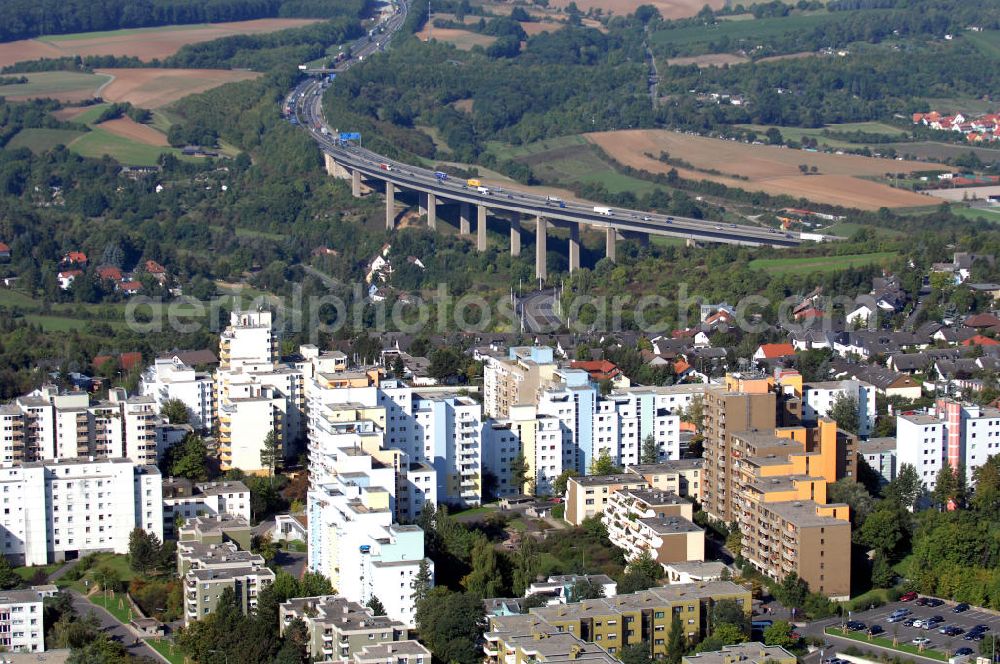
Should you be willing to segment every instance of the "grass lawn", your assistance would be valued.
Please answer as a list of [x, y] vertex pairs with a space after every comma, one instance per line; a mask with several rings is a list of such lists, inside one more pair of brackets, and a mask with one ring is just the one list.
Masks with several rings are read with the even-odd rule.
[[12, 149], [27, 148], [37, 155], [49, 151], [59, 145], [68, 145], [84, 134], [84, 132], [66, 129], [32, 128], [22, 130], [11, 139], [7, 146]]
[[516, 518], [508, 522], [508, 526], [513, 529], [521, 532], [525, 532], [526, 528], [525, 522], [520, 518]]
[[73, 122], [81, 124], [93, 124], [110, 104], [106, 103], [91, 105], [84, 111], [71, 120]]
[[146, 639], [145, 643], [151, 647], [173, 664], [185, 664], [185, 657], [182, 653], [179, 647], [174, 644], [172, 640], [166, 639]]
[[830, 226], [822, 229], [821, 233], [835, 235], [848, 238], [861, 229], [872, 229], [879, 235], [889, 237], [897, 237], [903, 234], [899, 231], [869, 225], [846, 222], [838, 222]]
[[109, 592], [106, 597], [104, 592], [99, 592], [92, 595], [88, 598], [92, 603], [102, 607], [109, 611], [118, 621], [124, 624], [128, 624], [134, 616], [126, 598], [124, 593], [118, 593], [113, 595]]
[[913, 655], [917, 655], [941, 661], [947, 661], [945, 654], [936, 650], [928, 649], [920, 651], [917, 646], [907, 642], [900, 641], [897, 647], [893, 645], [892, 638], [874, 637], [870, 639], [865, 634], [856, 632], [842, 632], [839, 627], [829, 627], [825, 629], [825, 633], [834, 636], [850, 639], [863, 644], [869, 644]]
[[542, 182], [566, 186], [576, 183], [590, 183], [603, 185], [611, 195], [628, 191], [640, 196], [664, 188], [654, 183], [617, 172], [613, 167], [605, 162], [587, 145], [560, 150], [552, 155], [552, 159], [547, 159], [544, 151], [531, 155], [529, 162], [534, 172]]
[[38, 37], [39, 41], [54, 43], [84, 39], [98, 39], [108, 37], [117, 37], [148, 33], [164, 32], [178, 30], [187, 30], [212, 27], [208, 24], [192, 24], [190, 25], [173, 25], [143, 28], [122, 29], [118, 30], [74, 33], [70, 34], [50, 35]]
[[35, 96], [50, 96], [79, 91], [92, 92], [111, 79], [109, 75], [62, 71], [27, 73], [28, 83], [1, 86], [0, 90], [5, 97], [10, 97], [26, 95]]
[[500, 159], [512, 159], [541, 153], [551, 150], [578, 145], [586, 145], [587, 141], [582, 136], [576, 135], [562, 136], [522, 145], [509, 145], [496, 141], [488, 142], [488, 150]]
[[146, 166], [156, 165], [157, 161], [161, 154], [169, 152], [181, 158], [181, 153], [178, 149], [155, 146], [136, 142], [96, 127], [73, 143], [69, 148], [80, 156], [98, 158], [107, 155], [124, 164]]
[[[71, 587], [84, 595], [94, 586], [93, 576], [96, 570], [106, 567], [116, 572], [120, 581], [127, 583], [137, 575], [129, 567], [126, 555], [107, 553], [98, 553], [93, 564], [79, 580], [72, 581], [63, 576], [56, 582], [59, 587]], [[84, 580], [90, 582], [85, 585]]]
[[1000, 31], [994, 30], [988, 30], [981, 32], [968, 32], [963, 36], [978, 49], [983, 55], [991, 58], [1000, 59]]
[[876, 253], [840, 255], [836, 256], [825, 256], [797, 258], [757, 259], [749, 263], [750, 269], [761, 269], [773, 274], [780, 274], [792, 272], [802, 273], [835, 271], [868, 265], [874, 263], [882, 263], [887, 262], [897, 256], [897, 252], [880, 252]]
[[496, 504], [489, 504], [477, 507], [459, 511], [450, 512], [450, 516], [467, 516], [482, 515], [497, 512], [498, 508]]
[[14, 572], [26, 581], [29, 581], [40, 571], [47, 575], [48, 575], [62, 567], [61, 563], [50, 564], [50, 565], [26, 567], [20, 567], [14, 568]]
[[1000, 208], [985, 209], [977, 208], [960, 207], [952, 206], [950, 211], [955, 215], [966, 219], [973, 220], [984, 219], [990, 222], [996, 223], [1000, 223]]

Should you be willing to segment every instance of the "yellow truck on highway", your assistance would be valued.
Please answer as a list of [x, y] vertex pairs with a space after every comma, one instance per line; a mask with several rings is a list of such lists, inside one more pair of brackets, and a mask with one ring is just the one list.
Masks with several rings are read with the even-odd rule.
[[468, 187], [473, 188], [477, 188], [481, 186], [481, 181], [478, 179], [468, 179], [466, 183]]

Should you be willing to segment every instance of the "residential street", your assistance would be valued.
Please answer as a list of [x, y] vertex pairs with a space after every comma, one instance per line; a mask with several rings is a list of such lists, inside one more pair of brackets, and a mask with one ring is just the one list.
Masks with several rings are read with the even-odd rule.
[[117, 619], [104, 609], [92, 603], [85, 597], [76, 591], [70, 590], [73, 606], [81, 616], [85, 616], [89, 613], [93, 613], [98, 618], [102, 631], [124, 644], [132, 655], [148, 657], [160, 661], [166, 661], [156, 651], [140, 639], [136, 644], [137, 636], [130, 628], [120, 623]]

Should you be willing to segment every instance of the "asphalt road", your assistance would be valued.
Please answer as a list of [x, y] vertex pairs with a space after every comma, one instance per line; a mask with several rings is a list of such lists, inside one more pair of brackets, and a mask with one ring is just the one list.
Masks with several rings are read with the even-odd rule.
[[[599, 226], [611, 226], [623, 231], [651, 232], [706, 241], [731, 242], [743, 244], [790, 246], [801, 244], [799, 236], [760, 227], [728, 225], [698, 219], [660, 215], [642, 211], [618, 209], [599, 214], [592, 203], [577, 201], [556, 201], [540, 194], [512, 189], [486, 188], [478, 189], [456, 178], [438, 178], [433, 171], [390, 160], [383, 156], [352, 144], [343, 144], [334, 138], [337, 131], [348, 131], [346, 127], [330, 129], [322, 114], [322, 82], [312, 79], [299, 84], [289, 95], [286, 100], [299, 124], [305, 128], [324, 151], [334, 156], [338, 162], [372, 178], [389, 180], [401, 186], [415, 187], [447, 198], [556, 219]], [[366, 38], [357, 42], [352, 48], [352, 57], [337, 66], [339, 72], [363, 62], [363, 58], [388, 47], [393, 33], [401, 27], [406, 17], [408, 6], [402, 1], [399, 12], [386, 24], [385, 31], [370, 41]]]
[[103, 608], [94, 604], [78, 592], [71, 590], [72, 603], [74, 607], [81, 616], [85, 616], [89, 613], [93, 613], [99, 621], [101, 630], [124, 645], [132, 655], [139, 657], [147, 657], [157, 661], [164, 661], [163, 657], [141, 639], [136, 643], [137, 636], [131, 629], [121, 623], [113, 616]]
[[537, 333], [550, 333], [558, 330], [562, 324], [561, 318], [555, 313], [556, 289], [547, 289], [518, 298], [518, 304], [523, 314], [526, 331]]

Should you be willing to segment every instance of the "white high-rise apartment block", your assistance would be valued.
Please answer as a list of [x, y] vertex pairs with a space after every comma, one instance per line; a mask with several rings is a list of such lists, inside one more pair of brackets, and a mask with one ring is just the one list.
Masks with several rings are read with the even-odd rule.
[[178, 400], [184, 403], [188, 411], [190, 424], [196, 429], [206, 431], [211, 429], [216, 416], [215, 387], [214, 380], [210, 374], [197, 372], [176, 357], [157, 359], [143, 374], [141, 382], [141, 391], [143, 395], [153, 397], [160, 408], [168, 400]]
[[939, 399], [929, 413], [905, 414], [897, 416], [896, 456], [898, 467], [907, 464], [913, 465], [927, 489], [932, 490], [935, 486], [938, 473], [946, 463], [953, 469], [961, 467], [965, 469], [967, 479], [971, 482], [974, 470], [985, 463], [988, 458], [1000, 453], [1000, 409], [960, 403], [951, 399]]
[[31, 590], [12, 590], [10, 591], [0, 591], [0, 646], [6, 652], [44, 652], [43, 599], [39, 592]]
[[0, 550], [16, 564], [43, 565], [73, 558], [97, 551], [110, 551], [127, 554], [130, 533], [138, 527], [163, 539], [163, 519], [160, 474], [156, 467], [135, 464], [126, 459], [71, 459], [17, 464], [0, 469]]
[[[386, 409], [378, 406], [369, 408], [351, 403], [319, 405], [313, 400], [310, 410], [310, 488], [307, 497], [309, 569], [328, 576], [340, 595], [364, 605], [374, 596], [382, 602], [389, 616], [409, 626], [414, 626], [415, 609], [412, 597], [412, 584], [424, 559], [423, 532], [418, 526], [405, 526], [394, 523], [397, 483], [404, 474], [401, 467], [407, 457], [402, 451], [381, 448]], [[429, 481], [426, 487], [432, 496], [437, 481]]]
[[46, 386], [0, 407], [0, 465], [91, 456], [103, 458], [128, 458], [139, 464], [155, 464], [157, 460], [156, 443], [156, 427], [159, 421], [156, 403], [151, 397], [128, 397], [123, 389], [110, 389], [108, 401], [92, 402], [87, 392], [60, 394], [56, 386]]
[[854, 399], [858, 405], [859, 424], [858, 435], [862, 437], [870, 436], [874, 427], [876, 415], [876, 387], [864, 382], [855, 380], [841, 380], [804, 383], [802, 387], [802, 420], [811, 423], [827, 416], [837, 399], [844, 397]]
[[267, 435], [273, 431], [282, 454], [287, 458], [294, 452], [294, 445], [303, 435], [303, 414], [305, 399], [302, 369], [278, 363], [277, 341], [272, 327], [273, 321], [271, 311], [237, 312], [231, 314], [230, 324], [220, 336], [220, 366], [215, 378], [216, 401], [222, 469], [236, 468], [252, 472], [266, 470], [261, 461], [261, 455]]

